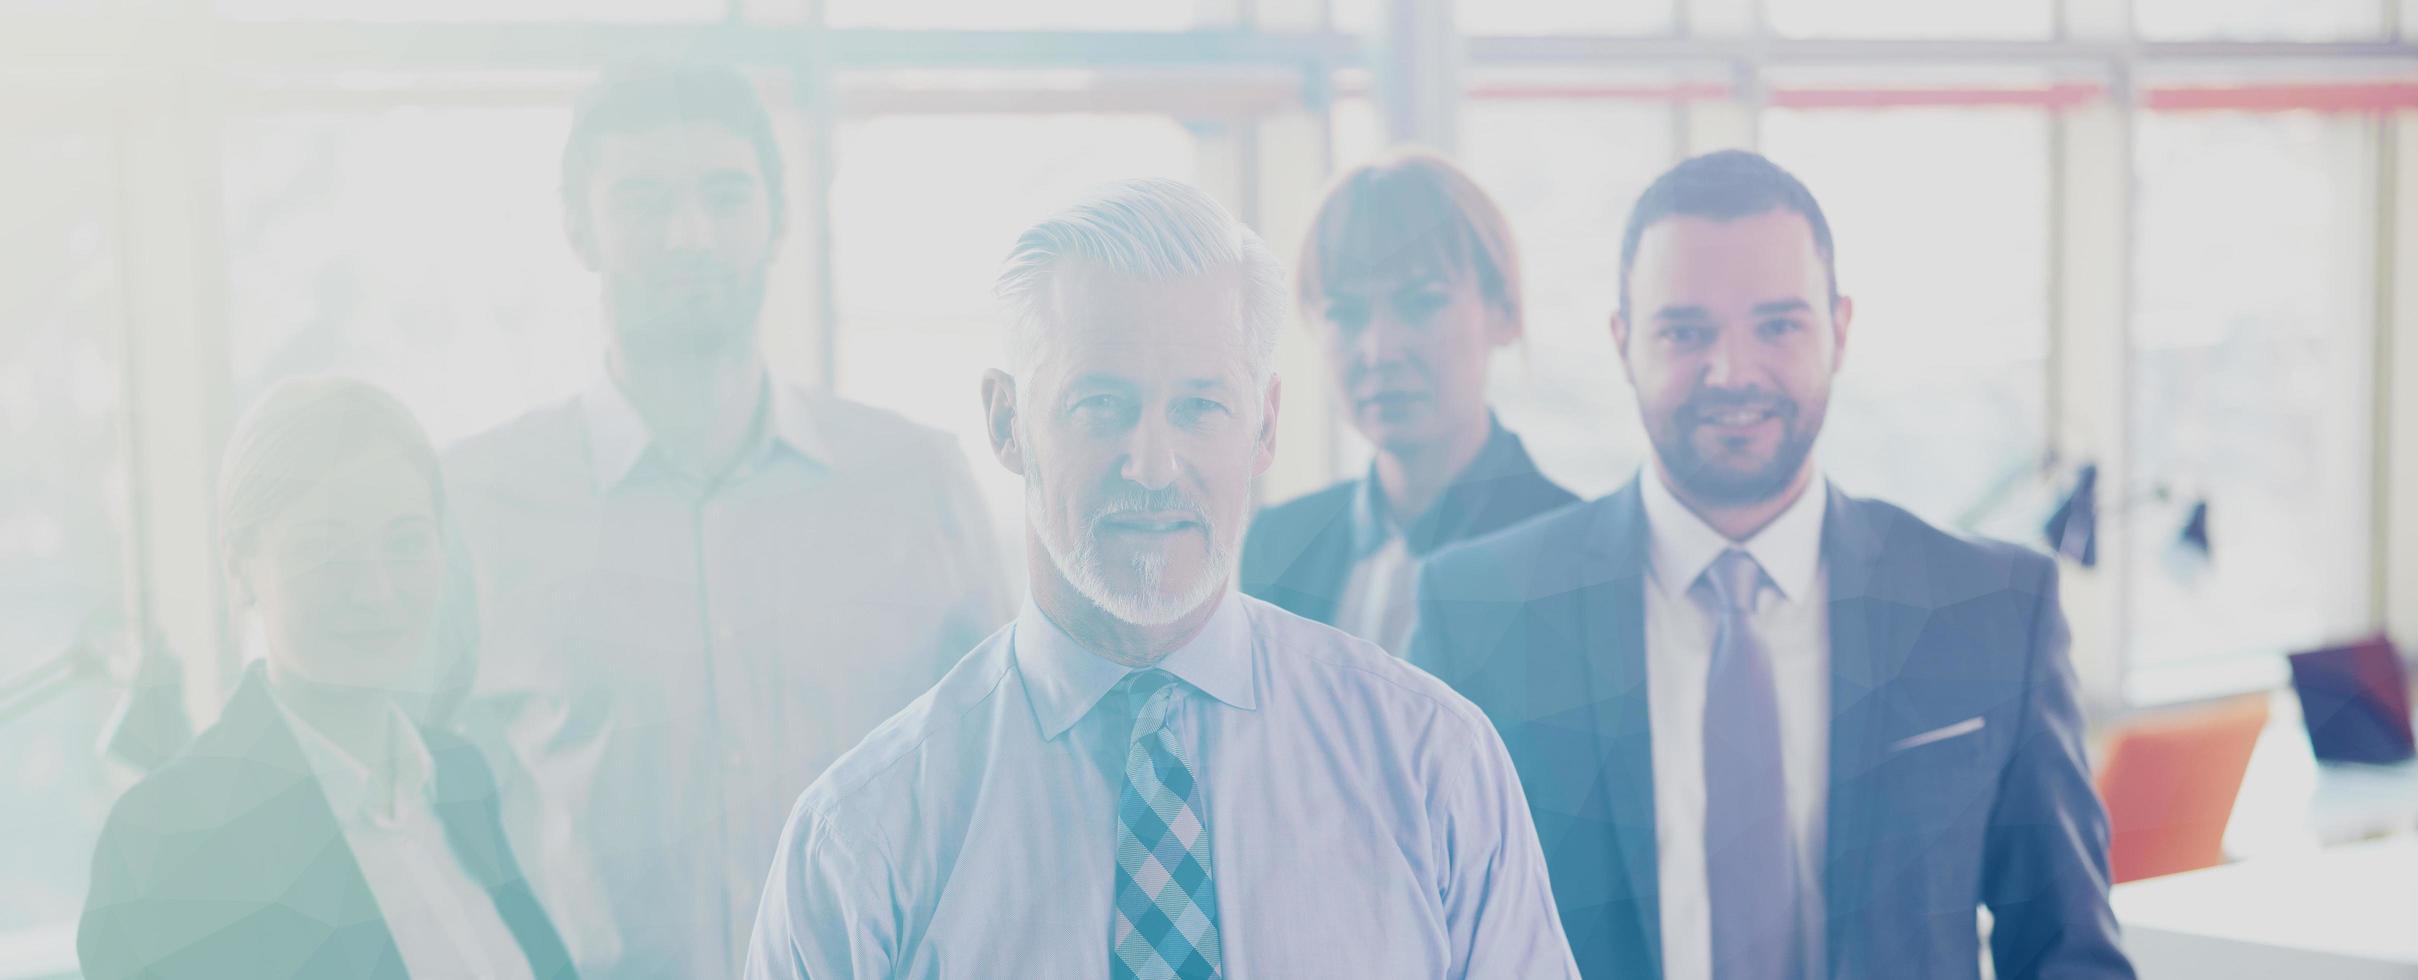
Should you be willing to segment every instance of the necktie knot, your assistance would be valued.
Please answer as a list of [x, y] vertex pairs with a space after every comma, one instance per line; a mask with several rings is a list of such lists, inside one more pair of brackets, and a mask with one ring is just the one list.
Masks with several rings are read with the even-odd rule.
[[1751, 614], [1763, 577], [1762, 570], [1751, 555], [1742, 549], [1731, 548], [1722, 553], [1706, 570], [1702, 579], [1710, 589], [1720, 611], [1726, 614], [1742, 616]]
[[1152, 669], [1134, 673], [1126, 679], [1128, 703], [1138, 704], [1129, 736], [1129, 741], [1140, 741], [1164, 728], [1180, 691], [1173, 675], [1162, 670]]

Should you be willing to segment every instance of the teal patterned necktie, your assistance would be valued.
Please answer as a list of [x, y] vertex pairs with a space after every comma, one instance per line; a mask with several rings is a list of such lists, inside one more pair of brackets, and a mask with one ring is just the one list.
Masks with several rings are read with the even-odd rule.
[[1222, 959], [1208, 833], [1193, 770], [1166, 721], [1182, 690], [1165, 671], [1150, 670], [1135, 673], [1123, 682], [1142, 705], [1131, 728], [1125, 776], [1118, 807], [1117, 873], [1110, 973], [1117, 980], [1205, 980], [1222, 976]]

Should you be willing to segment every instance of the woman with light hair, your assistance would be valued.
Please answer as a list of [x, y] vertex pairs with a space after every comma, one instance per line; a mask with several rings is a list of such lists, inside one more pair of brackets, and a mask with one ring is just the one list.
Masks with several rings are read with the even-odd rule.
[[77, 942], [87, 978], [564, 977], [572, 973], [562, 943], [525, 883], [500, 830], [491, 777], [476, 748], [420, 721], [437, 690], [428, 650], [445, 573], [441, 479], [429, 439], [402, 403], [375, 387], [343, 379], [299, 379], [273, 387], [236, 426], [222, 462], [218, 498], [221, 552], [231, 597], [257, 628], [264, 659], [249, 665], [215, 724], [118, 801], [102, 833]]
[[1368, 473], [1259, 513], [1242, 549], [1241, 586], [1249, 594], [1403, 653], [1415, 618], [1415, 575], [1418, 559], [1445, 545], [1492, 531], [1577, 501], [1539, 472], [1518, 438], [1495, 419], [1485, 396], [1491, 353], [1520, 340], [1524, 329], [1518, 262], [1508, 226], [1497, 206], [1468, 176], [1437, 155], [1405, 151], [1351, 169], [1335, 180], [1317, 211], [1298, 261], [1295, 296], [1320, 343], [1347, 418], [1375, 450]]

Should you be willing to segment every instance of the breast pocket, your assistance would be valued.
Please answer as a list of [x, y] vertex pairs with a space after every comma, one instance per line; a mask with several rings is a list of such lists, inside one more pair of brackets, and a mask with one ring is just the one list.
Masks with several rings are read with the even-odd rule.
[[1886, 742], [1875, 776], [1882, 810], [1889, 824], [1893, 850], [1920, 863], [1977, 869], [1990, 812], [1995, 805], [1999, 775], [2004, 763], [1996, 732], [1979, 715], [1967, 720], [1943, 721], [1928, 719]]

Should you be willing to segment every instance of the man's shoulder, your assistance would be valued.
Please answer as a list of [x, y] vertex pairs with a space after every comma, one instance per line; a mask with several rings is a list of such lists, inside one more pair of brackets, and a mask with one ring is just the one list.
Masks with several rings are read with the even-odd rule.
[[906, 802], [921, 773], [954, 768], [965, 760], [945, 758], [962, 740], [952, 737], [996, 709], [1012, 674], [1011, 640], [1014, 624], [1010, 622], [982, 641], [929, 689], [877, 727], [818, 776], [799, 797], [797, 809], [823, 820], [877, 819], [891, 805]]
[[[1426, 720], [1441, 717], [1467, 727], [1470, 733], [1492, 738], [1493, 732], [1480, 709], [1438, 678], [1366, 640], [1252, 597], [1241, 596], [1256, 637], [1264, 644], [1279, 683], [1289, 682], [1305, 685], [1305, 690], [1293, 692], [1323, 711], [1358, 704], [1380, 726], [1403, 721], [1424, 729]], [[1341, 706], [1329, 700], [1329, 696], [1351, 699]]]
[[955, 465], [960, 461], [958, 439], [942, 430], [916, 422], [896, 412], [837, 395], [827, 390], [783, 383], [781, 396], [804, 408], [816, 432], [842, 469], [880, 468], [886, 466], [926, 469], [941, 465]]
[[1582, 577], [1581, 555], [1603, 531], [1600, 524], [1618, 503], [1608, 498], [1565, 506], [1439, 549], [1425, 558], [1422, 569], [1423, 581], [1450, 588], [1450, 594], [1461, 599], [1510, 601], [1532, 599], [1568, 590]]
[[2045, 553], [2010, 542], [1951, 531], [1933, 524], [1899, 506], [1885, 501], [1842, 494], [1835, 501], [1853, 509], [1855, 520], [1892, 580], [1885, 587], [1921, 594], [1906, 597], [1936, 605], [2009, 590], [2036, 596], [2054, 587], [2055, 561]]
[[525, 473], [534, 462], [584, 459], [584, 435], [577, 396], [542, 403], [496, 425], [460, 439], [444, 447], [440, 454], [448, 477], [458, 481], [502, 473]]

